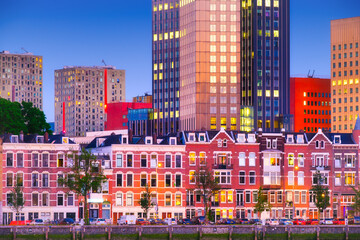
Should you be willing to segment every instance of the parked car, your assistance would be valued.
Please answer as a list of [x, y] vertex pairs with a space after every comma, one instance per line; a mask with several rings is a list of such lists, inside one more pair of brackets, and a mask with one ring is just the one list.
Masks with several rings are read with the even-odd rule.
[[333, 223], [333, 219], [329, 218], [325, 218], [325, 219], [320, 220], [320, 224], [325, 225], [332, 225]]
[[354, 218], [348, 218], [348, 222], [349, 226], [350, 224], [354, 224]]
[[205, 217], [203, 216], [195, 216], [197, 217], [193, 217], [191, 220], [191, 223], [197, 225], [204, 224], [205, 220]]
[[31, 221], [30, 225], [44, 225], [44, 223], [43, 219], [35, 219]]
[[293, 225], [293, 222], [289, 219], [284, 219], [286, 218], [282, 219], [279, 219], [279, 225]]
[[97, 219], [98, 218], [89, 218], [89, 221], [90, 225], [96, 225]]
[[354, 224], [360, 224], [360, 216], [355, 216], [354, 219]]
[[240, 224], [250, 224], [250, 220], [246, 218], [242, 218], [241, 220], [240, 218]]
[[165, 222], [161, 219], [149, 219], [149, 223], [152, 225], [165, 225]]
[[120, 225], [131, 225], [136, 224], [136, 216], [132, 215], [125, 215], [121, 216], [117, 221], [117, 224]]
[[59, 223], [59, 225], [71, 225], [75, 223], [75, 221], [71, 218], [66, 218], [62, 219]]
[[318, 223], [319, 223], [317, 219], [310, 219], [306, 220], [305, 224], [306, 222], [306, 225], [318, 225]]
[[176, 225], [177, 224], [177, 220], [174, 218], [168, 218], [164, 219], [165, 224], [168, 225]]
[[218, 224], [236, 224], [236, 221], [234, 219], [226, 218], [222, 218], [220, 219], [215, 223]]
[[150, 222], [147, 220], [143, 218], [138, 218], [136, 221], [136, 225], [150, 225]]
[[250, 224], [261, 225], [261, 220], [259, 219], [251, 219], [250, 222]]
[[334, 219], [333, 222], [334, 225], [345, 225], [345, 219], [343, 218], [339, 219]]
[[296, 219], [293, 220], [293, 225], [306, 225], [306, 221], [304, 219], [300, 218]]
[[33, 221], [29, 220], [20, 220], [18, 221], [11, 221], [9, 225], [19, 226], [24, 225], [31, 225], [29, 224]]
[[186, 225], [190, 225], [191, 224], [191, 220], [187, 218], [184, 218], [179, 220], [179, 224]]
[[96, 221], [95, 225], [107, 225], [107, 224], [106, 220], [102, 218], [98, 218]]
[[268, 225], [272, 226], [277, 225], [279, 225], [279, 223], [277, 219], [266, 219], [265, 224]]

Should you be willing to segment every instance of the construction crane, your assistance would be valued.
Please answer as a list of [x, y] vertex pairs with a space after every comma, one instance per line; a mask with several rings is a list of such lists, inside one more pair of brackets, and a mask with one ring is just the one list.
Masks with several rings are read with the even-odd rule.
[[105, 59], [102, 59], [102, 62], [106, 67], [107, 65], [104, 60]]
[[29, 53], [23, 46], [22, 48], [21, 48], [24, 52]]

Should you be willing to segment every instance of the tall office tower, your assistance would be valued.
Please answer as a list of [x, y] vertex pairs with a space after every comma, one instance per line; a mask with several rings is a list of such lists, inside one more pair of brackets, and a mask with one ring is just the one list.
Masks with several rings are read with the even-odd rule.
[[[253, 122], [255, 129], [260, 128], [267, 132], [274, 131], [278, 131], [282, 128], [286, 128], [286, 130], [292, 130], [290, 111], [290, 85], [289, 54], [290, 50], [289, 43], [290, 26], [289, 13], [289, 0], [254, 0], [250, 1], [242, 1], [241, 14], [241, 76], [241, 101], [242, 109], [248, 110], [241, 112], [241, 118], [247, 120], [242, 123], [242, 128], [248, 128], [247, 124]], [[254, 121], [250, 121], [251, 117], [247, 115], [253, 116]]]
[[125, 101], [125, 70], [117, 70], [111, 66], [91, 67], [67, 66], [62, 69], [55, 71], [55, 133], [65, 132], [67, 136], [85, 136], [86, 132], [91, 131], [103, 131], [106, 118], [106, 108], [108, 103], [112, 103]]
[[[174, 10], [178, 12], [179, 18], [174, 20], [175, 24], [179, 23], [179, 39], [175, 38], [176, 43], [180, 43], [174, 54], [179, 54], [179, 65], [175, 63], [175, 72], [179, 74], [179, 79], [173, 80], [174, 84], [179, 84], [179, 114], [180, 130], [223, 129], [250, 131], [255, 128], [262, 127], [264, 131], [275, 131], [285, 127], [284, 122], [289, 116], [290, 110], [289, 85], [289, 0], [251, 0], [247, 1], [237, 0], [228, 1], [218, 0], [190, 0], [179, 2], [179, 7]], [[159, 92], [165, 95], [172, 88], [163, 83], [158, 87], [160, 75], [156, 59], [160, 58], [160, 51], [166, 57], [171, 50], [161, 50], [168, 40], [168, 33], [160, 30], [154, 33], [153, 45], [154, 77], [153, 85], [154, 108], [157, 109], [157, 102], [162, 102], [166, 107], [166, 101], [159, 99]], [[165, 1], [153, 0], [153, 30], [168, 18], [170, 9]], [[158, 116], [164, 123], [169, 122], [169, 115], [162, 114]], [[161, 130], [157, 125], [159, 133], [167, 133]]]
[[153, 84], [152, 82], [154, 117], [154, 121], [155, 131], [161, 135], [171, 132], [175, 132], [179, 131], [179, 50], [179, 0], [153, 0], [153, 13], [152, 17], [153, 25], [152, 29], [153, 35], [152, 54], [153, 70]]
[[360, 112], [359, 109], [359, 99], [360, 95], [359, 90], [359, 53], [360, 31], [360, 17], [353, 17], [355, 18], [350, 18], [335, 20], [331, 21], [331, 56], [332, 82], [331, 86], [332, 108], [332, 132], [351, 132], [355, 125], [356, 117]]
[[43, 85], [42, 56], [34, 55], [32, 53], [18, 54], [13, 54], [7, 51], [2, 51], [0, 54], [0, 97], [13, 102], [32, 102], [34, 106], [42, 110], [43, 108]]

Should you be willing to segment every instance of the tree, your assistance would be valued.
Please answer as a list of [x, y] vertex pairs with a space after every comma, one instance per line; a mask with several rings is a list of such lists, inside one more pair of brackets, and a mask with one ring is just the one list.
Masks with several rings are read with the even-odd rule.
[[101, 164], [97, 161], [96, 156], [92, 154], [88, 151], [83, 148], [80, 153], [74, 152], [68, 156], [68, 161], [71, 166], [71, 173], [68, 174], [67, 178], [61, 178], [58, 180], [59, 184], [63, 185], [69, 188], [69, 190], [75, 192], [78, 196], [82, 196], [84, 199], [84, 212], [85, 224], [89, 226], [88, 196], [89, 198], [90, 191], [96, 192], [100, 189], [102, 184], [107, 180], [106, 176], [102, 174]]
[[263, 188], [260, 186], [258, 190], [258, 193], [257, 202], [254, 207], [256, 212], [258, 213], [258, 218], [261, 219], [261, 216], [262, 212], [268, 209], [270, 210], [271, 208], [271, 206], [269, 202], [268, 203], [268, 198], [266, 193], [264, 193]]
[[194, 191], [195, 193], [200, 195], [202, 197], [204, 206], [205, 221], [206, 223], [209, 219], [209, 212], [211, 212], [211, 199], [221, 188], [219, 184], [219, 180], [215, 178], [214, 177], [212, 172], [206, 167], [201, 167], [194, 173], [195, 186], [193, 189], [189, 189], [190, 191]]
[[354, 201], [354, 202], [351, 206], [352, 209], [354, 213], [359, 213], [360, 211], [360, 190], [358, 185], [357, 190], [356, 188], [352, 186], [352, 188], [355, 194]]
[[315, 183], [310, 190], [314, 195], [315, 199], [315, 204], [318, 210], [318, 220], [320, 223], [320, 213], [322, 213], [326, 208], [330, 206], [330, 200], [329, 191], [328, 187], [324, 185], [325, 178], [323, 177], [319, 171], [317, 171], [313, 177], [313, 183]]
[[27, 128], [27, 133], [32, 134], [38, 133], [43, 135], [46, 131], [47, 132], [52, 135], [52, 131], [50, 130], [50, 126], [46, 121], [46, 117], [43, 111], [35, 107], [34, 107], [32, 102], [26, 102], [22, 101], [22, 107], [21, 111], [23, 116], [24, 116], [24, 122]]
[[141, 194], [141, 197], [138, 202], [141, 207], [143, 210], [146, 217], [148, 216], [148, 213], [150, 209], [154, 206], [154, 204], [151, 200], [151, 191], [147, 183], [145, 187], [145, 192]]
[[25, 204], [25, 201], [23, 195], [23, 184], [18, 178], [16, 182], [16, 183], [12, 190], [11, 189], [10, 197], [8, 201], [8, 204], [11, 210], [12, 209], [15, 213], [16, 211], [16, 215], [19, 216], [19, 221], [20, 219], [20, 213], [23, 208]]
[[26, 132], [26, 126], [24, 122], [24, 118], [21, 112], [21, 105], [17, 102], [11, 102], [5, 99], [1, 98], [0, 99], [0, 134], [9, 133], [15, 134], [19, 134], [22, 131]]

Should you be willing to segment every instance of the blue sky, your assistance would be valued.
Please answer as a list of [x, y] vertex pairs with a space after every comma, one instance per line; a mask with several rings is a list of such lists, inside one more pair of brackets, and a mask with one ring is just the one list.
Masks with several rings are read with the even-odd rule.
[[[59, 69], [66, 65], [101, 65], [102, 58], [109, 65], [113, 65], [120, 69], [126, 69], [126, 98], [130, 101], [133, 96], [140, 95], [146, 92], [151, 92], [151, 0], [86, 0], [66, 0], [56, 1], [34, 0], [0, 0], [0, 51], [5, 50], [15, 53], [22, 53], [21, 47], [35, 54], [44, 56], [44, 110], [48, 121], [54, 121], [54, 70]], [[315, 70], [315, 76], [330, 77], [330, 20], [334, 19], [359, 16], [360, 0], [291, 0], [291, 59], [291, 76], [306, 75], [309, 70]]]

